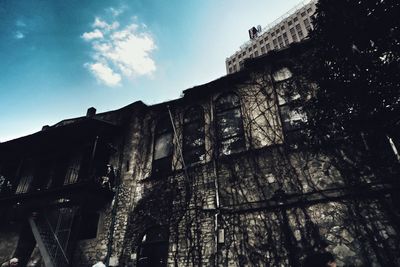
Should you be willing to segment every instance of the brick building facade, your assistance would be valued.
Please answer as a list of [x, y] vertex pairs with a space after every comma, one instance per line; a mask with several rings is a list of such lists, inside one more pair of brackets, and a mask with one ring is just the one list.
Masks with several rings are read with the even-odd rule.
[[[88, 266], [105, 257], [110, 266], [300, 266], [306, 255], [321, 251], [328, 251], [335, 255], [338, 266], [399, 266], [398, 211], [392, 195], [399, 191], [392, 184], [379, 179], [367, 166], [356, 175], [344, 171], [342, 162], [327, 149], [300, 149], [294, 142], [306, 117], [289, 103], [297, 96], [284, 93], [297, 82], [292, 66], [307, 45], [298, 44], [253, 60], [241, 71], [184, 91], [181, 98], [151, 106], [136, 102], [118, 110], [96, 114], [94, 109], [89, 109], [87, 116], [62, 121], [37, 133], [0, 144], [1, 187], [0, 210], [3, 219], [0, 225], [0, 260], [4, 261], [14, 255], [33, 266]], [[358, 178], [358, 184], [349, 182], [349, 176]]]

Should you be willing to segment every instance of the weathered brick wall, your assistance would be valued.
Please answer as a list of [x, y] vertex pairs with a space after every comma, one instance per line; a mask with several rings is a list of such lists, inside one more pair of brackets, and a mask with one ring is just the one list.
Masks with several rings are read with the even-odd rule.
[[[397, 236], [393, 226], [389, 224], [386, 216], [380, 212], [376, 213], [372, 210], [376, 204], [372, 201], [365, 201], [358, 203], [345, 201], [343, 202], [332, 202], [296, 208], [283, 208], [272, 211], [257, 211], [223, 215], [221, 225], [225, 230], [225, 243], [219, 247], [218, 258], [219, 266], [262, 266], [266, 264], [270, 266], [299, 266], [306, 254], [323, 249], [335, 255], [338, 266], [396, 266], [400, 263], [395, 243]], [[357, 207], [361, 207], [361, 214], [354, 214], [350, 211]], [[290, 253], [297, 262], [290, 259]], [[366, 221], [360, 224], [360, 219]]]

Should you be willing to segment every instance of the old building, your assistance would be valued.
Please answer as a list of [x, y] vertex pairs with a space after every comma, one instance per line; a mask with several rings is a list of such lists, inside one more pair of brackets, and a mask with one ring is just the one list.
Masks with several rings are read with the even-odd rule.
[[[368, 168], [357, 174], [357, 183], [349, 182], [349, 174], [329, 151], [300, 148], [295, 141], [305, 119], [300, 110], [289, 104], [298, 96], [286, 93], [290, 87], [296, 86], [296, 75], [292, 66], [307, 46], [304, 42], [253, 60], [241, 71], [184, 91], [181, 98], [151, 106], [136, 102], [118, 110], [97, 114], [94, 108], [89, 109], [86, 116], [62, 121], [37, 133], [0, 144], [1, 176], [0, 212], [3, 218], [0, 225], [0, 259], [4, 261], [12, 256], [18, 256], [22, 262], [40, 262], [48, 266], [89, 266], [103, 257], [113, 266], [300, 266], [305, 256], [318, 251], [328, 251], [335, 255], [338, 265], [352, 264], [356, 266], [399, 266], [398, 212], [392, 200], [396, 190], [391, 183], [381, 180]], [[394, 154], [389, 156], [388, 160], [397, 160]]]

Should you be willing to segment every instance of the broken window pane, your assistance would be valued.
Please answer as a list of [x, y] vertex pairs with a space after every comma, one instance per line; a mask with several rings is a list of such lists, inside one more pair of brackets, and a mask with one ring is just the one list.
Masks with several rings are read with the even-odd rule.
[[296, 91], [295, 93], [293, 81], [288, 80], [290, 81], [285, 81], [278, 84], [276, 88], [277, 95], [278, 99], [278, 103], [279, 105], [283, 105], [300, 98], [300, 96]]
[[300, 128], [307, 120], [306, 116], [303, 111], [299, 108], [294, 109], [286, 105], [281, 107], [281, 113], [283, 122], [283, 126], [285, 130], [294, 130]]
[[172, 154], [173, 144], [173, 135], [171, 132], [167, 132], [158, 136], [157, 137], [155, 141], [154, 154], [154, 160], [157, 160], [171, 155]]
[[69, 162], [66, 173], [64, 183], [64, 185], [76, 183], [78, 180], [79, 172], [82, 158], [81, 155], [74, 155], [69, 161]]
[[183, 135], [183, 151], [185, 163], [192, 163], [204, 160], [205, 158], [205, 148], [204, 117], [204, 113], [202, 107], [198, 106], [191, 108], [185, 112], [184, 120]]
[[273, 73], [273, 78], [275, 82], [283, 81], [284, 80], [288, 79], [292, 77], [292, 74], [288, 68], [285, 67]]
[[235, 137], [220, 141], [219, 152], [220, 155], [228, 155], [242, 151], [244, 147], [244, 141], [242, 137], [240, 136], [236, 136], [238, 137]]
[[216, 108], [217, 112], [218, 112], [233, 108], [241, 106], [240, 105], [240, 101], [238, 96], [234, 94], [228, 94], [224, 96], [218, 98], [216, 102]]
[[173, 143], [173, 137], [174, 137], [172, 124], [171, 119], [169, 114], [165, 114], [159, 118], [156, 125], [154, 141], [153, 156], [152, 175], [157, 176], [163, 172], [170, 171], [172, 165]]
[[241, 151], [245, 146], [243, 134], [243, 125], [239, 97], [233, 93], [222, 96], [216, 102], [216, 109], [217, 135], [219, 148], [219, 153], [222, 155], [227, 155]]
[[200, 123], [196, 122], [197, 123], [185, 124], [184, 127], [184, 135], [183, 139], [184, 143], [184, 147], [195, 147], [199, 146], [204, 145], [204, 125], [200, 125]]
[[240, 110], [236, 108], [237, 109], [230, 110], [217, 114], [218, 128], [218, 138], [222, 139], [227, 138], [238, 135], [241, 132], [242, 128], [241, 114]]

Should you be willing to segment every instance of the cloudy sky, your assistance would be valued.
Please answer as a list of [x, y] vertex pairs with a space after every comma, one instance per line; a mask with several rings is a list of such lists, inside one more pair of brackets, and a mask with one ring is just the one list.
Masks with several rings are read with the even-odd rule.
[[117, 0], [71, 0], [65, 1], [43, 0], [0, 0], [0, 142], [32, 133], [41, 129], [42, 125], [51, 125], [63, 119], [85, 115], [87, 107], [95, 106], [99, 112], [116, 109], [138, 100], [151, 104], [177, 98], [183, 90], [218, 78], [226, 74], [224, 59], [234, 53], [248, 38], [247, 30], [253, 26], [260, 25], [264, 26], [273, 21], [300, 2], [300, 0]]

